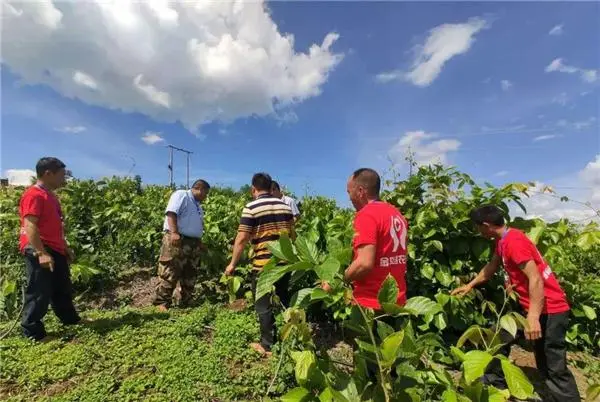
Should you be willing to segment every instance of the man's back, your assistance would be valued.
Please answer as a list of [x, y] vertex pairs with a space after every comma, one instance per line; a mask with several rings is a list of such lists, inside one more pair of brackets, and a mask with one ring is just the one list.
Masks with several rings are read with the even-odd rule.
[[365, 278], [354, 282], [354, 294], [357, 300], [361, 305], [372, 308], [380, 308], [377, 299], [377, 295], [381, 285], [389, 273], [396, 279], [399, 289], [398, 304], [404, 304], [406, 300], [406, 288], [405, 277], [407, 261], [407, 236], [408, 224], [403, 215], [391, 204], [380, 201], [372, 201], [357, 213], [354, 222], [355, 235], [353, 245], [355, 252], [360, 246], [369, 245], [376, 245], [376, 258], [374, 267]]
[[293, 216], [290, 207], [283, 201], [268, 194], [265, 194], [258, 197], [246, 205], [243, 211], [239, 229], [240, 232], [247, 232], [252, 234], [252, 244], [254, 253], [253, 264], [253, 269], [262, 269], [272, 256], [267, 246], [269, 242], [278, 240], [282, 234], [287, 234], [293, 237]]

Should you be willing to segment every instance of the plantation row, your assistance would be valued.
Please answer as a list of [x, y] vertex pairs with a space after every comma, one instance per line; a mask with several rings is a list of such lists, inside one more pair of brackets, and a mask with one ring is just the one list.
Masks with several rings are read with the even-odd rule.
[[[351, 291], [337, 278], [351, 259], [352, 211], [338, 208], [334, 201], [321, 197], [308, 197], [302, 200], [302, 216], [297, 228], [299, 236], [294, 245], [283, 239], [271, 247], [275, 256], [292, 264], [286, 267], [266, 270], [259, 280], [257, 293], [267, 293], [276, 279], [286, 272], [293, 271], [294, 305], [284, 313], [281, 359], [294, 360], [296, 387], [286, 393], [283, 400], [357, 400], [358, 395], [368, 393], [386, 400], [464, 400], [505, 400], [510, 396], [522, 399], [532, 395], [533, 389], [517, 367], [495, 355], [498, 345], [497, 333], [488, 329], [496, 324], [512, 332], [523, 326], [522, 317], [511, 309], [513, 304], [504, 294], [501, 274], [487, 285], [485, 300], [479, 290], [464, 298], [449, 296], [450, 290], [468, 281], [491, 258], [492, 244], [475, 233], [469, 218], [470, 209], [485, 203], [496, 204], [508, 212], [510, 204], [520, 205], [520, 197], [526, 196], [527, 185], [513, 184], [499, 188], [476, 185], [470, 177], [451, 168], [432, 166], [421, 168], [406, 181], [391, 184], [382, 198], [398, 207], [409, 221], [407, 285], [409, 301], [404, 308], [387, 307], [386, 314], [397, 318], [399, 332], [379, 319], [371, 332], [374, 318], [369, 312], [350, 305]], [[142, 186], [140, 180], [114, 178], [103, 181], [74, 181], [59, 193], [65, 216], [67, 238], [79, 259], [72, 267], [73, 280], [79, 290], [118, 279], [123, 271], [132, 267], [150, 267], [155, 265], [162, 235], [163, 214], [171, 189], [161, 186]], [[600, 328], [597, 317], [600, 312], [600, 231], [597, 226], [576, 227], [565, 221], [547, 223], [540, 220], [514, 219], [510, 225], [524, 230], [537, 245], [560, 280], [573, 308], [567, 340], [574, 348], [596, 353], [600, 350]], [[203, 259], [199, 277], [202, 296], [218, 300], [238, 298], [245, 290], [244, 270], [239, 270], [235, 278], [220, 279], [227, 263], [243, 206], [249, 199], [249, 194], [226, 189], [213, 189], [205, 203], [205, 234], [203, 240], [209, 250]], [[1, 189], [0, 204], [0, 248], [2, 255], [1, 315], [4, 320], [11, 318], [19, 311], [22, 280], [22, 265], [18, 253], [18, 202], [22, 189]], [[339, 321], [359, 335], [357, 341], [359, 349], [351, 375], [341, 371], [313, 341], [307, 319]], [[499, 359], [509, 383], [508, 392], [484, 387], [476, 381], [491, 359]], [[378, 384], [367, 385], [364, 367], [367, 361], [376, 362], [380, 370]], [[393, 301], [397, 292], [392, 282], [386, 282], [379, 295], [382, 306]], [[462, 379], [458, 386], [443, 367], [461, 367]], [[322, 279], [333, 283], [333, 292], [326, 293], [316, 286]]]

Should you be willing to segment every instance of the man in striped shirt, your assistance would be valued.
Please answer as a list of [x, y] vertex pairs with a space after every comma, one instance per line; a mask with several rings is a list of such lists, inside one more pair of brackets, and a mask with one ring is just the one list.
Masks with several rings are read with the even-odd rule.
[[[272, 256], [267, 246], [269, 242], [278, 240], [285, 233], [293, 239], [295, 235], [294, 228], [294, 219], [291, 209], [280, 199], [271, 195], [272, 179], [267, 173], [258, 173], [253, 176], [251, 189], [254, 200], [246, 205], [243, 211], [233, 249], [232, 259], [225, 271], [225, 275], [232, 275], [235, 271], [237, 265], [248, 242], [252, 244], [254, 255], [252, 259], [253, 271], [251, 276], [253, 293], [256, 294], [256, 286], [259, 274]], [[249, 345], [261, 354], [270, 354], [270, 350], [275, 341], [275, 323], [271, 295], [267, 294], [254, 302], [259, 321], [262, 342]], [[288, 304], [289, 294], [289, 273], [275, 284], [276, 294], [284, 305]]]

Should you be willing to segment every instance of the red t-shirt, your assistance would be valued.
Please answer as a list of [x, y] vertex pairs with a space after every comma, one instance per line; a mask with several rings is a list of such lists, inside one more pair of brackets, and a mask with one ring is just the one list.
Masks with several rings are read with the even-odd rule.
[[560, 313], [568, 311], [570, 308], [565, 294], [550, 267], [545, 261], [536, 247], [530, 239], [520, 230], [511, 228], [505, 234], [497, 243], [496, 248], [496, 254], [501, 257], [505, 271], [508, 275], [510, 283], [519, 296], [520, 303], [525, 311], [528, 311], [530, 302], [529, 296], [528, 279], [519, 266], [533, 259], [542, 277], [543, 281], [545, 301], [543, 313]]
[[27, 216], [34, 216], [38, 218], [38, 227], [42, 243], [46, 246], [62, 254], [66, 254], [66, 244], [64, 238], [62, 216], [62, 212], [59, 201], [53, 193], [37, 185], [34, 185], [26, 190], [21, 197], [19, 210], [20, 214], [21, 229], [20, 238], [20, 249], [22, 253], [29, 242], [24, 229], [24, 218]]
[[393, 205], [380, 201], [372, 201], [357, 213], [354, 222], [355, 235], [353, 241], [354, 255], [356, 259], [358, 247], [365, 245], [376, 245], [376, 259], [375, 266], [365, 279], [353, 281], [353, 293], [358, 303], [362, 306], [379, 310], [380, 306], [377, 297], [380, 288], [389, 273], [396, 279], [399, 291], [397, 305], [403, 305], [406, 301], [406, 284], [405, 280], [407, 257], [407, 235], [408, 223], [402, 214]]

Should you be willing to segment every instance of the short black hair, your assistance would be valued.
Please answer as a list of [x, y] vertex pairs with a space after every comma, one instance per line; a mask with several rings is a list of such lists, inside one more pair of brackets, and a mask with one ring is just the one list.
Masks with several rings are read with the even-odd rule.
[[53, 157], [43, 157], [37, 162], [36, 167], [36, 173], [38, 178], [40, 178], [44, 175], [47, 170], [53, 173], [57, 173], [60, 169], [64, 169], [66, 166], [62, 161], [57, 158]]
[[505, 222], [504, 211], [498, 207], [494, 205], [484, 205], [474, 209], [470, 213], [470, 218], [475, 224], [480, 225], [485, 223], [492, 224], [498, 226], [504, 226]]
[[280, 186], [278, 182], [274, 180], [272, 180], [271, 189], [271, 191], [281, 191], [281, 190]]
[[362, 168], [357, 170], [353, 173], [352, 177], [355, 181], [366, 189], [369, 196], [372, 197], [378, 197], [380, 192], [381, 182], [380, 176], [375, 170], [368, 168]]
[[197, 189], [201, 189], [210, 190], [210, 186], [208, 182], [202, 179], [198, 179], [193, 183], [192, 188]]
[[266, 173], [262, 172], [254, 174], [251, 184], [258, 190], [261, 191], [271, 191], [272, 181], [272, 179], [270, 175]]

